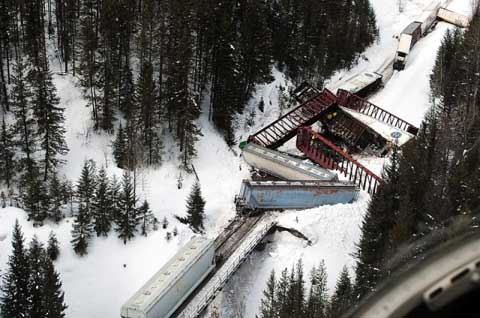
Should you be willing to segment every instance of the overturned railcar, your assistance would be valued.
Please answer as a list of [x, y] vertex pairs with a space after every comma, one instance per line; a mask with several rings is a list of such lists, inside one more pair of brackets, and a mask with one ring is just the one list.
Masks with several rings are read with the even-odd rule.
[[325, 205], [330, 205], [342, 203], [350, 203], [356, 200], [358, 196], [359, 190], [352, 182], [301, 181], [257, 181], [243, 180], [240, 192], [235, 201], [238, 213], [246, 213], [271, 209], [275, 210], [294, 209], [307, 209]]
[[301, 160], [274, 150], [269, 149], [251, 142], [246, 144], [242, 144], [242, 155], [245, 161], [251, 166], [268, 174], [284, 180], [306, 180], [329, 181], [337, 180], [337, 174], [310, 163], [304, 162]]
[[167, 318], [172, 316], [175, 311], [183, 302], [208, 275], [215, 267], [215, 249], [213, 240], [203, 237], [194, 237], [162, 268], [121, 307], [121, 318]]

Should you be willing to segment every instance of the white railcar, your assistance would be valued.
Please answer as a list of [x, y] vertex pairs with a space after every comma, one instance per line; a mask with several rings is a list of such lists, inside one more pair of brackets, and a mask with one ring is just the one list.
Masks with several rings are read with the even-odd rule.
[[287, 155], [249, 142], [242, 150], [242, 154], [246, 162], [251, 166], [257, 169], [265, 172], [269, 174], [285, 180], [306, 180], [329, 181], [337, 180], [337, 175], [334, 173], [327, 170]]
[[121, 318], [169, 318], [175, 311], [215, 267], [215, 249], [213, 240], [203, 237], [194, 237], [163, 267], [138, 291], [121, 307]]
[[342, 89], [348, 91], [361, 97], [365, 97], [375, 90], [381, 85], [382, 81], [382, 75], [377, 73], [371, 72], [363, 72], [351, 78], [337, 88]]
[[447, 22], [460, 27], [465, 28], [469, 26], [470, 21], [468, 17], [464, 15], [444, 8], [440, 8], [438, 11], [438, 15], [437, 15], [439, 19]]

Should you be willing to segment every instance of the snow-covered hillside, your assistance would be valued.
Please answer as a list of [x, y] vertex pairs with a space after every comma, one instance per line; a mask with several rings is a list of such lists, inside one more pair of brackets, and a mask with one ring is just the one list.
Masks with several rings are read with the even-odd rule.
[[[177, 190], [178, 167], [175, 145], [167, 143], [165, 150], [167, 160], [160, 169], [140, 171], [139, 195], [148, 199], [157, 218], [167, 217], [171, 221], [168, 229], [150, 233], [148, 237], [137, 237], [125, 245], [113, 233], [107, 238], [96, 238], [92, 241], [87, 257], [77, 257], [70, 246], [72, 218], [67, 218], [58, 225], [48, 223], [40, 228], [35, 228], [27, 221], [25, 212], [15, 208], [0, 209], [0, 270], [4, 270], [11, 247], [11, 233], [15, 219], [19, 220], [28, 239], [35, 234], [45, 243], [51, 230], [56, 233], [61, 245], [61, 254], [56, 264], [63, 283], [68, 318], [103, 318], [118, 317], [121, 305], [179, 249], [193, 235], [189, 229], [175, 221], [173, 216], [185, 213], [185, 200], [194, 181], [194, 175], [184, 176], [183, 189]], [[358, 201], [351, 205], [339, 205], [279, 214], [280, 224], [297, 228], [313, 241], [311, 246], [287, 233], [276, 233], [266, 251], [255, 253], [241, 268], [216, 301], [216, 305], [225, 308], [223, 317], [229, 316], [228, 306], [243, 304], [245, 317], [254, 317], [269, 273], [272, 268], [279, 270], [292, 265], [299, 257], [303, 257], [306, 271], [324, 259], [327, 266], [329, 278], [328, 286], [331, 290], [343, 265], [351, 266], [355, 263], [352, 254], [360, 234], [360, 225], [370, 196], [362, 192]], [[238, 157], [237, 149], [230, 150], [203, 114], [198, 122], [203, 134], [197, 145], [198, 157], [194, 162], [206, 201], [206, 228], [208, 236], [215, 237], [235, 213], [233, 198], [238, 191], [242, 179], [248, 176], [248, 167]], [[67, 141], [70, 151], [66, 157], [68, 163], [60, 169], [71, 180], [77, 180], [84, 159], [93, 159], [100, 165], [104, 165], [110, 174], [121, 175], [121, 171], [114, 165], [110, 147], [112, 136], [93, 134], [90, 113], [76, 79], [68, 75], [55, 75], [54, 80], [66, 115]], [[406, 70], [396, 75], [372, 101], [415, 124], [419, 124], [428, 105], [428, 82], [437, 47], [448, 25], [441, 22], [432, 33], [418, 43], [413, 51]], [[365, 52], [366, 58], [350, 71], [337, 72], [329, 84], [333, 86], [358, 72], [378, 69], [393, 53], [397, 43], [394, 37], [429, 4], [432, 0], [405, 0], [405, 11], [399, 14], [394, 0], [371, 0], [376, 11], [381, 38], [379, 42]], [[250, 107], [255, 108], [262, 97], [265, 103], [265, 113], [255, 115], [255, 123], [251, 127], [246, 124], [249, 110], [239, 120], [237, 139], [244, 139], [252, 132], [277, 118], [280, 113], [278, 105], [279, 87], [289, 86], [281, 72], [273, 70], [275, 82], [259, 87]], [[470, 11], [470, 0], [453, 0], [451, 8], [464, 13]], [[361, 158], [362, 162], [377, 172], [381, 170], [383, 159]], [[165, 236], [176, 225], [180, 234], [167, 243]]]

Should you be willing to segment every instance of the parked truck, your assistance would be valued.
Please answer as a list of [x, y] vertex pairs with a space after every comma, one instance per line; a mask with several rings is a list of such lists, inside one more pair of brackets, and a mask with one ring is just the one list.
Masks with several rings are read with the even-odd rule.
[[304, 162], [301, 160], [274, 150], [269, 149], [251, 142], [246, 144], [242, 144], [242, 155], [245, 161], [251, 166], [266, 173], [284, 180], [305, 180], [328, 181], [333, 181], [337, 180], [337, 174], [312, 164]]
[[404, 29], [400, 35], [399, 39], [399, 43], [395, 57], [393, 67], [394, 70], [403, 70], [406, 65], [408, 56], [412, 48], [422, 36], [422, 22], [417, 21], [410, 24]]
[[183, 302], [208, 275], [215, 267], [215, 249], [213, 240], [203, 237], [194, 237], [164, 266], [121, 307], [121, 318], [169, 318]]
[[239, 194], [235, 199], [237, 211], [241, 213], [246, 213], [271, 209], [308, 209], [324, 205], [328, 205], [353, 202], [358, 196], [359, 189], [353, 183], [349, 182], [301, 181], [257, 181], [243, 180]]

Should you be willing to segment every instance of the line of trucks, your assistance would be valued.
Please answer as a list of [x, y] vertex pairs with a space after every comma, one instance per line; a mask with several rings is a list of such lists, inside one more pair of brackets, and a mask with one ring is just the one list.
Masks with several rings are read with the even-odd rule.
[[437, 3], [432, 3], [424, 12], [418, 21], [413, 22], [406, 27], [399, 36], [399, 42], [394, 61], [393, 69], [399, 71], [404, 69], [406, 65], [408, 56], [411, 50], [421, 37], [427, 34], [431, 28], [435, 26], [437, 20], [444, 21], [463, 28], [469, 27], [469, 18], [466, 16], [441, 7], [441, 4]]

